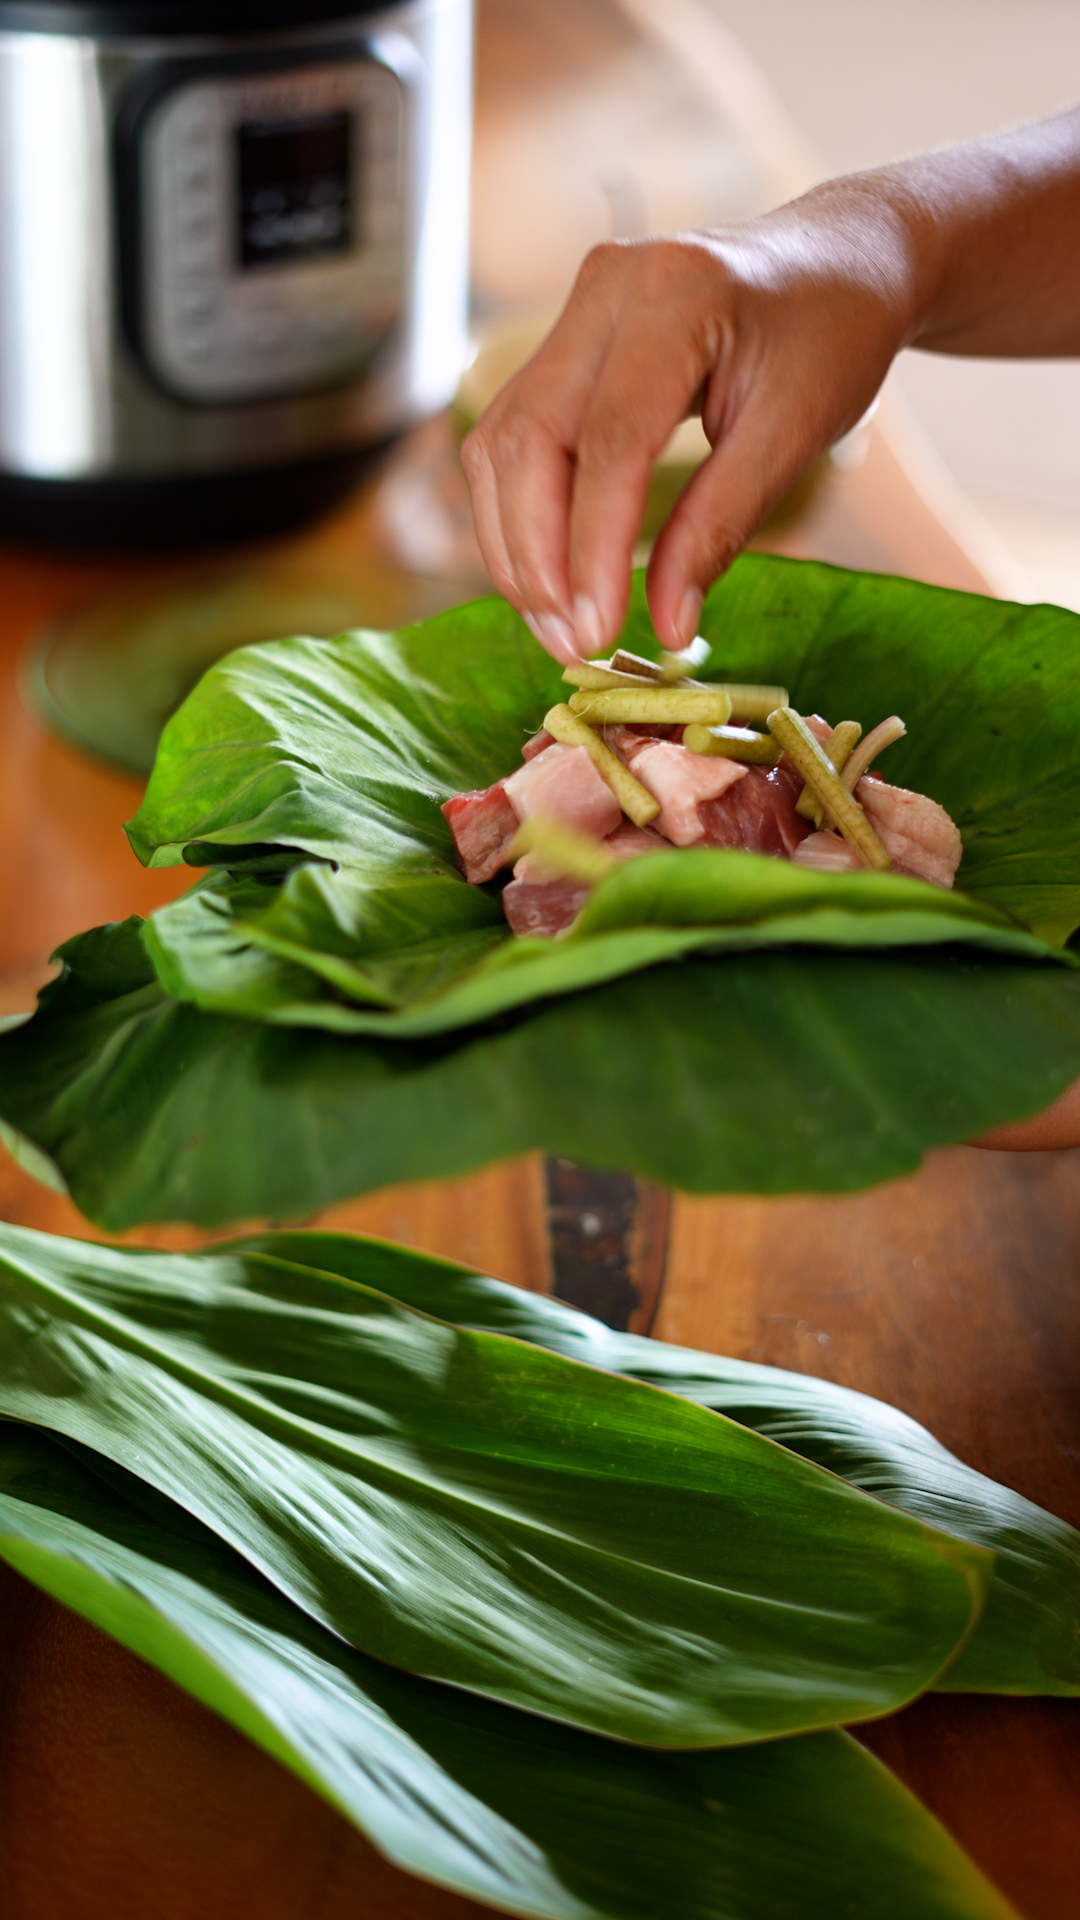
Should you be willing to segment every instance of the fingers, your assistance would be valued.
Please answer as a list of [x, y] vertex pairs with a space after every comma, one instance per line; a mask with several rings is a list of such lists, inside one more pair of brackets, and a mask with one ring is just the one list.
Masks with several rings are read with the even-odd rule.
[[615, 333], [580, 430], [569, 529], [569, 571], [578, 633], [594, 652], [615, 639], [625, 616], [633, 558], [655, 462], [676, 427], [683, 419], [717, 351], [713, 316], [688, 315], [680, 336], [673, 337], [670, 310], [659, 303], [652, 309], [638, 307]]
[[598, 370], [607, 348], [614, 316], [609, 287], [601, 271], [584, 272], [560, 321], [532, 361], [503, 389], [462, 448], [462, 460], [472, 493], [478, 541], [495, 584], [522, 613], [537, 638], [561, 661], [580, 657], [581, 646], [575, 632], [568, 569], [568, 532], [578, 436]]
[[753, 381], [748, 400], [735, 399], [728, 409], [735, 417], [712, 428], [716, 436], [713, 453], [689, 482], [655, 543], [648, 568], [647, 585], [649, 607], [660, 642], [671, 649], [685, 647], [695, 636], [705, 593], [741, 551], [770, 509], [831, 443], [833, 435], [830, 411], [813, 404], [799, 407], [799, 385], [768, 377]]

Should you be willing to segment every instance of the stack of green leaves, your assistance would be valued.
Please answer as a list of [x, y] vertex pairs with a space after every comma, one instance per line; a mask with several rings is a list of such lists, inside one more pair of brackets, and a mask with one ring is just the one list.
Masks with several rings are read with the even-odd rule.
[[[554, 942], [510, 937], [495, 887], [468, 887], [457, 872], [440, 802], [507, 774], [561, 686], [558, 669], [502, 601], [481, 601], [400, 633], [289, 640], [236, 652], [211, 669], [166, 729], [146, 798], [128, 833], [142, 861], [211, 867], [191, 891], [150, 918], [73, 939], [35, 1019], [0, 1042], [0, 1115], [61, 1176], [87, 1214], [113, 1229], [150, 1218], [286, 1217], [391, 1181], [448, 1175], [535, 1146], [699, 1190], [853, 1189], [912, 1168], [927, 1148], [1041, 1109], [1080, 1071], [1080, 975], [1066, 943], [1080, 923], [1080, 859], [1072, 824], [1080, 795], [1078, 617], [815, 565], [747, 555], [710, 592], [702, 618], [713, 677], [785, 683], [797, 708], [874, 724], [898, 710], [909, 735], [889, 752], [888, 777], [936, 797], [960, 824], [965, 852], [954, 894], [889, 874], [822, 875], [747, 854], [689, 849], [631, 863], [598, 886], [574, 930]], [[640, 580], [623, 639], [639, 652], [656, 652]]]
[[556, 1303], [383, 1243], [313, 1232], [267, 1235], [182, 1255], [99, 1247], [0, 1226], [0, 1556], [222, 1714], [327, 1798], [405, 1869], [509, 1913], [568, 1920], [642, 1920], [660, 1911], [688, 1920], [823, 1920], [848, 1912], [881, 1920], [1004, 1920], [1011, 1910], [920, 1805], [842, 1728], [886, 1714], [928, 1689], [1080, 1694], [1080, 1535], [962, 1465], [914, 1423], [877, 1402], [821, 1382], [616, 1334]]

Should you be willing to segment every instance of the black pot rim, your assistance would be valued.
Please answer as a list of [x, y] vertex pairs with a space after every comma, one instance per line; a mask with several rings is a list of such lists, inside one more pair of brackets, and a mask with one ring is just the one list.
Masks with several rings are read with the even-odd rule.
[[387, 0], [318, 0], [314, 7], [306, 0], [0, 0], [0, 31], [102, 38], [151, 36], [174, 40], [194, 35], [266, 34], [292, 29], [311, 30], [346, 19], [357, 19], [385, 10]]

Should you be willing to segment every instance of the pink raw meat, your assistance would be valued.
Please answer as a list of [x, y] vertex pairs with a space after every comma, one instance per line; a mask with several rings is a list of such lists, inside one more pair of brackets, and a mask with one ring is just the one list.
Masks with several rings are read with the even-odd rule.
[[522, 749], [522, 761], [527, 762], [536, 757], [554, 743], [553, 737], [545, 729], [541, 729], [527, 740]]
[[629, 766], [634, 755], [648, 741], [672, 741], [680, 744], [685, 729], [681, 724], [641, 723], [632, 725], [608, 724], [599, 729], [602, 740]]
[[499, 781], [487, 789], [456, 794], [441, 807], [453, 837], [459, 865], [467, 881], [475, 885], [489, 880], [508, 862], [510, 845], [520, 822], [506, 795], [504, 781]]
[[625, 818], [615, 831], [606, 838], [604, 844], [608, 851], [620, 860], [632, 859], [647, 853], [669, 849], [669, 842], [661, 835], [649, 827], [642, 828]]
[[793, 863], [820, 872], [841, 872], [865, 870], [864, 865], [854, 850], [840, 834], [830, 830], [812, 832], [802, 841], [792, 856]]
[[615, 829], [621, 820], [621, 809], [612, 791], [600, 777], [584, 747], [565, 748], [555, 744], [534, 757], [504, 781], [506, 795], [519, 821], [539, 812], [599, 841]]
[[951, 889], [963, 852], [960, 833], [948, 813], [930, 797], [894, 786], [882, 780], [864, 777], [857, 783], [856, 796], [879, 835], [895, 866], [944, 888]]
[[812, 828], [796, 811], [796, 803], [803, 784], [799, 776], [779, 766], [768, 770], [756, 765], [746, 768], [746, 778], [718, 798], [699, 804], [699, 815], [704, 827], [703, 845], [714, 847], [724, 847], [790, 859]]
[[[894, 873], [925, 880], [950, 890], [963, 853], [959, 831], [944, 809], [929, 797], [895, 787], [877, 777], [863, 777], [857, 785], [856, 795], [892, 860]], [[793, 856], [797, 864], [828, 872], [864, 870], [864, 864], [850, 845], [835, 831], [816, 832], [803, 841]]]
[[550, 937], [561, 932], [573, 922], [588, 896], [590, 888], [575, 882], [561, 881], [537, 883], [515, 878], [503, 889], [502, 902], [506, 919], [515, 935], [529, 934]]
[[676, 846], [685, 847], [702, 840], [705, 830], [699, 811], [700, 804], [717, 798], [747, 774], [746, 766], [733, 760], [688, 753], [682, 745], [650, 741], [633, 755], [633, 773], [660, 803], [661, 811], [655, 822], [656, 829]]
[[[623, 861], [659, 850], [670, 850], [670, 842], [650, 829], [640, 827], [624, 817], [619, 826], [601, 844], [618, 860]], [[513, 867], [513, 880], [527, 882], [533, 885], [552, 884], [555, 878], [542, 855], [530, 850], [520, 857]]]
[[[551, 879], [541, 856], [529, 851], [515, 863], [512, 880], [502, 893], [504, 913], [513, 931], [552, 936], [564, 930], [576, 917], [590, 889], [579, 884]], [[626, 860], [659, 850], [670, 849], [667, 841], [649, 828], [640, 828], [625, 818], [603, 844], [617, 859]]]

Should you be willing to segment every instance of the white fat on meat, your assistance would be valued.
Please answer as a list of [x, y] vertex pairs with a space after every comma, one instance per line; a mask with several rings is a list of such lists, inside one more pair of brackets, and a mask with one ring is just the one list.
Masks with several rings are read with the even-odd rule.
[[939, 804], [927, 796], [897, 787], [881, 780], [862, 777], [856, 788], [856, 796], [896, 866], [945, 888], [951, 888], [963, 851], [960, 833], [950, 816]]
[[813, 832], [802, 840], [790, 856], [794, 864], [821, 872], [842, 872], [864, 870], [864, 865], [848, 842], [834, 831]]
[[633, 755], [632, 772], [660, 804], [661, 810], [654, 824], [667, 840], [679, 847], [689, 846], [703, 837], [705, 828], [698, 814], [698, 803], [717, 798], [746, 774], [747, 768], [734, 760], [688, 753], [682, 745], [647, 740]]
[[520, 822], [536, 812], [600, 841], [617, 828], [623, 815], [618, 801], [597, 771], [584, 747], [565, 748], [555, 743], [528, 761], [504, 781], [504, 792]]

